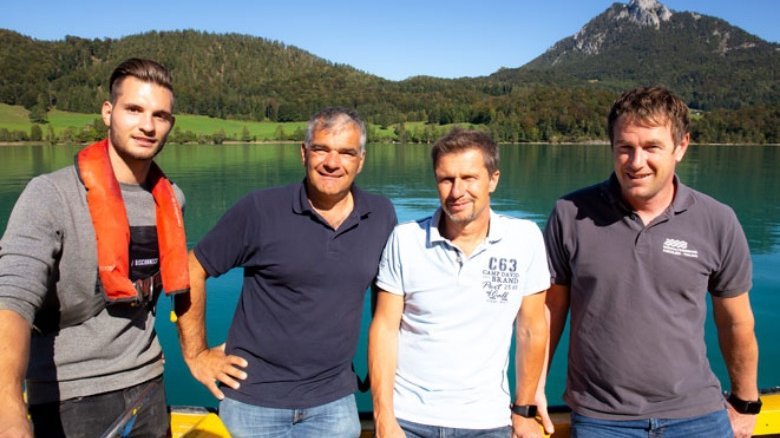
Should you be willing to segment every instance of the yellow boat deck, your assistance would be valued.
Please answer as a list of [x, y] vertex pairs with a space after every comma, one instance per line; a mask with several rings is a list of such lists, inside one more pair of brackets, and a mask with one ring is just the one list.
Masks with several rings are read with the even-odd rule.
[[[171, 429], [173, 438], [217, 438], [230, 437], [229, 433], [216, 414], [202, 408], [188, 408], [172, 407], [171, 412]], [[772, 436], [780, 437], [780, 387], [763, 393], [761, 397], [763, 404], [762, 410], [758, 417], [753, 436], [767, 437]], [[563, 410], [552, 413], [552, 418], [555, 425], [555, 433], [550, 437], [555, 438], [566, 438], [570, 435], [569, 413]], [[363, 430], [360, 438], [369, 438], [373, 436], [373, 422], [370, 416], [362, 415], [361, 420]]]

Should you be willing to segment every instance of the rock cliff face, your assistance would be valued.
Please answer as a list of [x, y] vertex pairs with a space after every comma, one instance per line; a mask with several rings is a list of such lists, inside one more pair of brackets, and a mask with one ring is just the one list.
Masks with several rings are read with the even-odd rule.
[[659, 30], [660, 22], [669, 21], [673, 13], [667, 7], [655, 0], [631, 0], [617, 18], [621, 19], [625, 17], [634, 22], [642, 26], [651, 26]]
[[[585, 25], [579, 32], [573, 36], [574, 44], [574, 49], [588, 55], [599, 54], [609, 31], [620, 27], [626, 24], [635, 25], [641, 27], [649, 27], [659, 30], [662, 22], [666, 22], [670, 20], [673, 14], [671, 10], [656, 0], [631, 0], [627, 5], [615, 4], [601, 16]], [[567, 42], [563, 39], [562, 43]]]

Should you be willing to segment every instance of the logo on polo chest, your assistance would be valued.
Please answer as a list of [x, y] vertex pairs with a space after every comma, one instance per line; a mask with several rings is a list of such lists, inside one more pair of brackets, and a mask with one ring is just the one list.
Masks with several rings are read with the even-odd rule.
[[668, 238], [663, 242], [662, 252], [673, 255], [680, 256], [695, 258], [698, 258], [698, 251], [694, 250], [688, 249], [688, 242], [682, 240], [676, 239]]
[[486, 267], [482, 272], [483, 277], [482, 284], [482, 288], [486, 296], [487, 301], [491, 303], [504, 303], [508, 302], [510, 292], [518, 290], [519, 286], [519, 279], [520, 275], [517, 271], [517, 259], [509, 258], [490, 257]]

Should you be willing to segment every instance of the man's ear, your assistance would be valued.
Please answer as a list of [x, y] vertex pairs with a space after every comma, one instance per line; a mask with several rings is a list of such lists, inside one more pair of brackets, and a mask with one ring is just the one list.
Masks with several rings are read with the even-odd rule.
[[500, 172], [501, 171], [497, 170], [491, 175], [490, 174], [489, 189], [489, 193], [493, 193], [496, 189], [500, 178]]
[[105, 126], [110, 127], [111, 123], [111, 118], [113, 107], [110, 101], [106, 100], [103, 104], [101, 110], [101, 115]]

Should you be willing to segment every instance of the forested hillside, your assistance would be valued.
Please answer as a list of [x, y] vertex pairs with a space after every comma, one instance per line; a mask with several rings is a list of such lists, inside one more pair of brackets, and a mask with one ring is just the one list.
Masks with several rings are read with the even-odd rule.
[[[604, 119], [610, 105], [620, 91], [639, 85], [663, 84], [680, 94], [696, 113], [692, 134], [697, 142], [780, 143], [780, 85], [776, 77], [780, 67], [780, 48], [711, 17], [668, 11], [661, 14], [640, 10], [633, 1], [626, 5], [616, 4], [590, 22], [574, 36], [563, 40], [528, 65], [515, 69], [503, 69], [487, 77], [451, 79], [416, 77], [393, 82], [345, 65], [336, 64], [284, 43], [246, 35], [205, 33], [191, 30], [147, 33], [116, 39], [84, 39], [71, 36], [59, 41], [40, 41], [0, 28], [0, 102], [27, 107], [32, 121], [45, 124], [47, 111], [54, 109], [93, 114], [107, 95], [106, 80], [115, 64], [134, 55], [158, 60], [170, 68], [174, 76], [177, 112], [225, 119], [282, 122], [301, 121], [325, 105], [355, 106], [366, 120], [382, 127], [393, 127], [398, 141], [405, 140], [404, 122], [424, 122], [434, 125], [465, 123], [481, 125], [502, 142], [606, 140]], [[644, 24], [650, 12], [657, 21]]]

